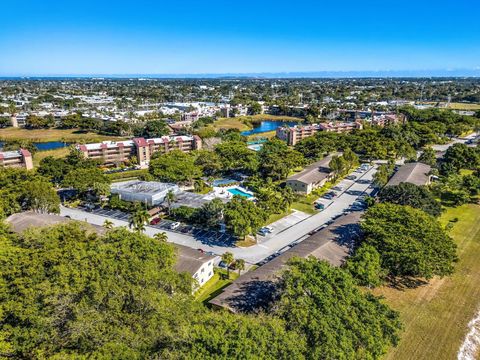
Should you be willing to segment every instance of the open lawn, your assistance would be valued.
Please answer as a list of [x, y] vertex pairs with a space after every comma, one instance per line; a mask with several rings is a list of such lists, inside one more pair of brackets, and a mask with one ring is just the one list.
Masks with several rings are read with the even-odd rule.
[[480, 104], [464, 103], [450, 103], [449, 107], [450, 109], [461, 110], [480, 110]]
[[68, 147], [63, 147], [65, 148], [60, 148], [52, 150], [40, 151], [35, 152], [33, 155], [33, 163], [36, 168], [39, 165], [41, 160], [49, 156], [51, 156], [55, 158], [60, 158], [64, 157], [68, 154], [70, 150]]
[[241, 119], [239, 118], [219, 118], [213, 125], [214, 127], [217, 131], [221, 129], [237, 129], [241, 131], [243, 131], [251, 129], [251, 127], [243, 123]]
[[437, 278], [431, 280], [429, 284], [415, 289], [398, 290], [388, 287], [384, 287], [374, 290], [375, 295], [383, 295], [390, 306], [399, 311], [405, 327], [398, 346], [391, 349], [385, 358], [398, 360], [405, 359], [454, 359], [468, 331], [467, 324], [474, 316], [480, 307], [480, 205], [467, 204], [460, 207], [447, 209], [440, 219], [444, 226], [452, 220], [453, 227], [449, 232], [458, 246], [459, 261], [456, 266], [456, 271], [452, 276], [441, 279]]
[[31, 130], [27, 129], [10, 127], [5, 129], [0, 129], [0, 140], [30, 140], [34, 142], [44, 142], [55, 141], [74, 142], [78, 141], [87, 142], [97, 142], [105, 140], [112, 140], [121, 139], [118, 137], [100, 135], [90, 132], [85, 132], [73, 129], [33, 129]]
[[197, 301], [207, 303], [211, 299], [218, 295], [222, 289], [231, 284], [239, 275], [237, 271], [230, 271], [230, 278], [227, 278], [227, 271], [222, 269], [215, 269], [215, 273], [211, 279], [195, 294], [195, 298]]

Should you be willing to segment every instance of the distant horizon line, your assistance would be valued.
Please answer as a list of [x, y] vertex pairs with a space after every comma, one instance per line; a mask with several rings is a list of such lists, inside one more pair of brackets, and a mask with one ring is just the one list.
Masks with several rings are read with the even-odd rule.
[[20, 74], [0, 75], [0, 79], [50, 78], [84, 78], [137, 79], [145, 78], [148, 79], [204, 79], [227, 78], [256, 78], [273, 79], [277, 78], [281, 79], [296, 78], [383, 78], [387, 77], [398, 78], [417, 78], [421, 77], [425, 78], [474, 77], [480, 77], [480, 67], [472, 69], [448, 69], [426, 70], [363, 70], [307, 71], [262, 72], [247, 72], [203, 73], [77, 73], [68, 73]]

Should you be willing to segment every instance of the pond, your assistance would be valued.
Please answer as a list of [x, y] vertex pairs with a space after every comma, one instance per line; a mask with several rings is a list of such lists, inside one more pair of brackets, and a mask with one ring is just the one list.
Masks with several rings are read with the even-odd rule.
[[[48, 142], [36, 142], [32, 144], [40, 151], [51, 150], [67, 147], [71, 145], [70, 144], [59, 141], [52, 141]], [[3, 142], [0, 142], [0, 150], [3, 146]]]
[[298, 124], [298, 122], [275, 121], [274, 121], [267, 120], [262, 122], [253, 124], [254, 128], [250, 130], [244, 131], [241, 134], [245, 136], [264, 133], [267, 132], [271, 131], [275, 131], [278, 127], [285, 126], [294, 126]]

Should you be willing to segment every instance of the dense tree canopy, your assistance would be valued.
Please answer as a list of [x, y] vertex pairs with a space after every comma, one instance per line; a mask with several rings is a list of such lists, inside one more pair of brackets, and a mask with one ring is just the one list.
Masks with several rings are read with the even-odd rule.
[[190, 296], [192, 281], [190, 274], [179, 274], [174, 271], [175, 251], [170, 244], [119, 228], [110, 231], [104, 236], [98, 236], [79, 224], [60, 225], [55, 227], [30, 230], [20, 236], [9, 234], [4, 224], [0, 222], [0, 325], [0, 356], [7, 358], [91, 358], [126, 359], [159, 358], [164, 359], [228, 359], [232, 358], [303, 359], [308, 352], [304, 343], [294, 331], [286, 330], [284, 320], [269, 316], [235, 315], [223, 312], [210, 311]]
[[195, 164], [195, 155], [176, 150], [174, 150], [165, 154], [159, 154], [150, 161], [149, 171], [158, 181], [192, 184], [194, 179], [199, 178], [202, 174], [202, 168], [198, 165]]
[[428, 279], [436, 275], [441, 276], [450, 275], [453, 271], [453, 264], [456, 260], [456, 246], [435, 218], [422, 211], [411, 207], [387, 203], [374, 205], [368, 209], [361, 224], [365, 237], [363, 242], [374, 247], [380, 255], [382, 260], [382, 267], [387, 270], [389, 275], [394, 276], [423, 277]]
[[441, 206], [432, 193], [424, 186], [420, 186], [409, 183], [401, 183], [398, 185], [390, 186], [383, 188], [379, 194], [379, 200], [382, 202], [387, 202], [402, 205], [407, 205], [424, 211], [433, 216], [439, 216], [441, 212]]
[[292, 170], [304, 164], [304, 160], [302, 154], [295, 150], [293, 150], [287, 146], [285, 142], [278, 139], [272, 139], [265, 143], [259, 152], [260, 164], [260, 172], [266, 177], [270, 177], [274, 180], [278, 180], [286, 178]]
[[381, 284], [385, 275], [385, 271], [382, 267], [380, 254], [378, 252], [373, 246], [367, 244], [363, 244], [357, 248], [352, 256], [348, 258], [345, 267], [355, 279], [360, 286], [375, 287]]
[[232, 233], [239, 237], [244, 237], [249, 234], [255, 234], [256, 232], [262, 225], [266, 219], [266, 215], [265, 212], [255, 205], [255, 203], [239, 196], [234, 196], [232, 200], [225, 206], [224, 217], [226, 226]]
[[227, 171], [243, 170], [249, 172], [254, 172], [258, 167], [258, 161], [257, 154], [251, 150], [246, 147], [246, 143], [238, 141], [226, 141], [216, 146], [215, 151], [219, 156], [222, 167], [222, 170]]
[[333, 267], [326, 262], [312, 257], [306, 260], [298, 259], [291, 261], [289, 269], [283, 274], [279, 288], [280, 297], [276, 305], [276, 314], [286, 321], [287, 329], [294, 330], [301, 334], [299, 339], [306, 342], [308, 348], [307, 359], [378, 359], [384, 354], [389, 346], [397, 343], [400, 326], [398, 314], [390, 309], [377, 298], [370, 294], [361, 292], [354, 284], [353, 278], [343, 269]]
[[33, 172], [18, 168], [2, 168], [0, 170], [0, 219], [22, 210], [30, 210], [38, 212], [58, 212], [60, 201], [54, 189], [47, 179]]

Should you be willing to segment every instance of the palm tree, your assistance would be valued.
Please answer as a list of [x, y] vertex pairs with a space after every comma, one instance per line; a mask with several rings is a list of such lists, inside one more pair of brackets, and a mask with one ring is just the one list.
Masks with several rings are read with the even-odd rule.
[[145, 229], [145, 224], [149, 219], [150, 216], [146, 210], [142, 208], [138, 208], [130, 215], [129, 222], [129, 227], [134, 229], [137, 232], [143, 232]]
[[236, 260], [235, 265], [236, 269], [238, 269], [239, 273], [240, 276], [241, 272], [241, 271], [245, 270], [245, 260], [241, 259], [237, 259], [239, 260]]
[[169, 190], [166, 195], [165, 198], [165, 199], [167, 203], [168, 210], [168, 214], [170, 215], [172, 202], [174, 202], [176, 199], [174, 192], [171, 190]]
[[233, 263], [234, 259], [234, 255], [230, 252], [225, 252], [222, 256], [221, 258], [224, 263], [225, 261], [227, 268], [227, 273], [229, 279], [229, 277], [230, 265]]
[[154, 239], [161, 242], [167, 242], [168, 238], [167, 234], [164, 232], [159, 232], [154, 235]]
[[114, 224], [113, 223], [113, 222], [107, 219], [106, 219], [103, 224], [103, 227], [107, 229], [112, 229]]

